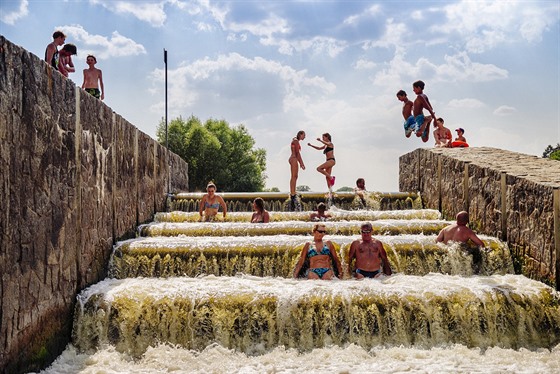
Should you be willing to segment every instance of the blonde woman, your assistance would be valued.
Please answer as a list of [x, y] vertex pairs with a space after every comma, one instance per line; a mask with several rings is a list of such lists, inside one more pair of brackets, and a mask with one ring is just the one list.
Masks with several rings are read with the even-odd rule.
[[[313, 228], [313, 241], [306, 243], [303, 248], [298, 262], [294, 270], [293, 277], [296, 278], [300, 277], [300, 273], [305, 272], [304, 276], [308, 279], [315, 279], [330, 280], [337, 277], [342, 277], [342, 267], [334, 246], [331, 241], [324, 241], [323, 238], [327, 232], [324, 224], [316, 224]], [[305, 270], [306, 265], [308, 265], [308, 269]]]

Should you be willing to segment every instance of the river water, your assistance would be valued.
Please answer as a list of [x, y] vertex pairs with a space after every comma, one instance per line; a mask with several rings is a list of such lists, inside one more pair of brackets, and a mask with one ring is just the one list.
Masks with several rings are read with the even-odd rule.
[[333, 222], [327, 222], [327, 239], [334, 242], [344, 265], [350, 243], [356, 239], [360, 223], [367, 219], [373, 222], [375, 237], [384, 242], [395, 275], [371, 280], [353, 281], [345, 271], [341, 280], [327, 281], [293, 280], [290, 276], [303, 244], [308, 240], [312, 225], [306, 213], [271, 213], [274, 222], [268, 225], [247, 223], [250, 213], [232, 213], [227, 222], [201, 224], [194, 221], [197, 214], [179, 212], [157, 214], [155, 223], [140, 228], [141, 237], [116, 244], [110, 270], [111, 277], [88, 288], [79, 295], [74, 321], [73, 342], [45, 373], [299, 373], [303, 372], [366, 373], [560, 373], [560, 293], [541, 283], [514, 274], [507, 245], [494, 238], [481, 236], [489, 250], [475, 256], [460, 245], [445, 246], [435, 243], [436, 232], [450, 222], [441, 220], [438, 212], [423, 210], [395, 211], [346, 211], [333, 209]]

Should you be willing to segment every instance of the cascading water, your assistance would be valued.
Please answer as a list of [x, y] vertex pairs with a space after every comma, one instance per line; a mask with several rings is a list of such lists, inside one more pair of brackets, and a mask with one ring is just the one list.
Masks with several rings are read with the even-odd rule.
[[[326, 370], [344, 372], [394, 371], [439, 372], [505, 371], [551, 373], [560, 369], [560, 293], [543, 284], [513, 273], [509, 248], [498, 239], [482, 236], [488, 250], [472, 251], [464, 246], [435, 244], [436, 233], [449, 222], [442, 221], [439, 212], [427, 210], [375, 211], [369, 210], [349, 211], [332, 208], [333, 219], [325, 225], [345, 268], [341, 280], [327, 281], [294, 280], [291, 276], [302, 247], [310, 238], [309, 212], [271, 212], [272, 222], [268, 224], [249, 224], [250, 212], [229, 213], [226, 222], [198, 223], [198, 213], [181, 212], [157, 213], [154, 223], [139, 228], [140, 237], [118, 243], [112, 256], [109, 278], [85, 290], [79, 295], [73, 328], [73, 343], [46, 372], [179, 372], [316, 372]], [[378, 279], [352, 280], [346, 268], [350, 243], [359, 237], [360, 224], [366, 220], [372, 222], [375, 236], [383, 242], [395, 275]], [[258, 195], [234, 194], [228, 204], [240, 207]], [[307, 195], [308, 204], [317, 204]]]

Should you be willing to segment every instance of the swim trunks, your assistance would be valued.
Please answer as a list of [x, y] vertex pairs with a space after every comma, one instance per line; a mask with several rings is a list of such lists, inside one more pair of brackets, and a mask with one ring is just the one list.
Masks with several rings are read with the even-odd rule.
[[419, 131], [425, 120], [425, 118], [424, 114], [418, 114], [414, 119], [416, 123], [415, 132]]
[[86, 89], [84, 90], [93, 96], [98, 99], [100, 98], [100, 90], [97, 88], [84, 88]]
[[414, 131], [415, 127], [415, 121], [414, 116], [410, 115], [407, 119], [403, 124], [405, 132], [405, 136], [408, 137], [410, 137], [411, 133]]
[[367, 271], [359, 269], [356, 269], [355, 273], [363, 275], [366, 278], [373, 278], [381, 272], [381, 269], [379, 269], [375, 271]]

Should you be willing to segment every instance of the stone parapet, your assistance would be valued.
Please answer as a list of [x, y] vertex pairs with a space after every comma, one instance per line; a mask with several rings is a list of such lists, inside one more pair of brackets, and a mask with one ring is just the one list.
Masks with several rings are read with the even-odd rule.
[[418, 149], [400, 157], [399, 170], [399, 191], [420, 192], [425, 208], [439, 209], [445, 219], [453, 219], [458, 211], [465, 210], [469, 212], [472, 228], [483, 234], [499, 237], [508, 242], [513, 254], [517, 272], [560, 288], [560, 162], [499, 149], [485, 147], [477, 148], [472, 147], [451, 149]]
[[79, 88], [36, 56], [0, 36], [0, 200], [2, 206], [0, 222], [0, 349], [0, 372], [21, 372], [39, 369], [59, 355], [70, 340], [75, 296], [82, 289], [104, 278], [113, 244], [119, 239], [134, 236], [137, 225], [151, 220], [154, 212], [166, 210], [166, 193], [188, 190], [187, 164], [113, 111], [102, 102]]

